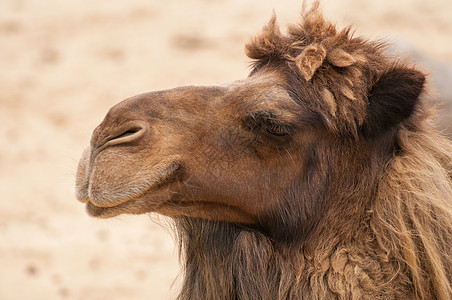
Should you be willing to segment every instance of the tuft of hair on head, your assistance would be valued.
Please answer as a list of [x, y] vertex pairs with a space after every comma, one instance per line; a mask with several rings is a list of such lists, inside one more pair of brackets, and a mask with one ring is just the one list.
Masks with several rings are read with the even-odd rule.
[[320, 1], [315, 1], [307, 11], [305, 1], [303, 4], [303, 9], [301, 15], [301, 19], [300, 26], [291, 26], [288, 30], [291, 35], [297, 36], [301, 36], [306, 39], [307, 43], [314, 43], [319, 42], [329, 37], [333, 37], [337, 35], [336, 27], [325, 19], [320, 8]]
[[279, 26], [277, 25], [275, 12], [273, 10], [273, 14], [269, 22], [263, 27], [262, 31], [259, 35], [252, 38], [245, 46], [245, 52], [248, 57], [252, 59], [262, 59], [272, 55], [279, 51], [282, 51], [280, 47], [284, 38], [280, 31]]

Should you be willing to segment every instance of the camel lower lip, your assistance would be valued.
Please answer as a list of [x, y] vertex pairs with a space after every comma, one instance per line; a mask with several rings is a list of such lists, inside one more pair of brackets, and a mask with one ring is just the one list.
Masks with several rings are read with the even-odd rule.
[[[141, 186], [137, 187], [133, 187], [129, 193], [127, 188], [123, 191], [126, 191], [119, 197], [117, 199], [105, 201], [103, 197], [88, 195], [90, 193], [86, 193], [88, 197], [84, 198], [80, 197], [79, 199], [82, 203], [86, 203], [91, 205], [93, 210], [99, 211], [102, 209], [114, 208], [124, 204], [128, 203], [141, 197], [150, 191], [156, 190], [161, 188], [166, 185], [171, 183], [174, 178], [175, 174], [180, 170], [181, 166], [178, 162], [171, 162], [165, 167], [158, 171], [156, 176], [145, 184]], [[110, 192], [106, 192], [107, 195]]]
[[123, 208], [128, 202], [124, 202], [116, 206], [106, 207], [100, 207], [95, 205], [91, 202], [87, 202], [86, 205], [86, 210], [89, 215], [93, 217], [102, 218], [110, 218], [120, 214], [123, 212]]
[[86, 209], [88, 213], [90, 216], [97, 217], [101, 216], [109, 209], [104, 207], [99, 207], [90, 202], [87, 202], [86, 205]]

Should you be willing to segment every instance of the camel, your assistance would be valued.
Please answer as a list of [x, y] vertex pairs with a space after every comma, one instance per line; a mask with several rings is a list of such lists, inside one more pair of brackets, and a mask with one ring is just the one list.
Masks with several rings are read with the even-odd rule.
[[324, 18], [317, 2], [309, 9], [303, 9], [300, 23], [288, 26], [287, 33], [281, 34], [274, 15], [259, 34], [245, 45], [246, 54], [254, 61], [248, 78], [217, 86], [190, 86], [142, 94], [127, 99], [112, 107], [92, 135], [90, 146], [84, 151], [77, 170], [76, 197], [85, 205], [89, 215], [99, 218], [109, 218], [122, 214], [159, 213], [173, 220], [183, 264], [184, 281], [179, 294], [180, 299], [452, 299], [452, 144], [434, 129], [433, 110], [426, 100], [426, 75], [405, 61], [386, 54], [384, 44], [352, 36], [350, 28], [338, 29]]

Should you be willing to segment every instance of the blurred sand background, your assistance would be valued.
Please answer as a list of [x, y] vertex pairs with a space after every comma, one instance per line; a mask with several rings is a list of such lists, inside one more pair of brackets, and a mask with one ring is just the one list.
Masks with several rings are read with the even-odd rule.
[[[122, 1], [100, 0], [1, 0], [0, 5], [0, 284], [0, 300], [33, 299], [173, 299], [177, 291], [177, 283], [171, 286], [179, 271], [177, 252], [170, 231], [157, 224], [148, 216], [123, 216], [110, 220], [98, 220], [88, 217], [83, 207], [74, 197], [74, 176], [79, 156], [88, 144], [91, 132], [111, 106], [124, 98], [143, 92], [193, 84], [212, 85], [247, 77], [249, 61], [243, 53], [243, 46], [250, 36], [256, 34], [275, 10], [283, 29], [288, 22], [297, 22], [301, 1], [295, 0], [268, 1], [260, 0], [192, 0], [178, 1], [136, 0]], [[323, 5], [326, 16], [339, 25], [353, 24], [357, 35], [364, 35], [372, 39], [385, 38], [397, 44], [397, 51], [410, 53], [413, 60], [426, 63], [425, 71], [433, 71], [431, 81], [438, 86], [436, 98], [452, 101], [452, 0], [391, 0], [369, 1], [347, 0], [324, 0]], [[445, 110], [442, 118], [444, 127], [452, 121], [450, 111]]]

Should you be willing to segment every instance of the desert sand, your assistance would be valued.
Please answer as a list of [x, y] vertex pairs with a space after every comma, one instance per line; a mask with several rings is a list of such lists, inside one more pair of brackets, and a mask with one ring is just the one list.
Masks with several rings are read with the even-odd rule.
[[[164, 218], [153, 216], [122, 216], [109, 220], [99, 220], [88, 217], [83, 207], [74, 197], [75, 172], [79, 156], [88, 144], [92, 130], [102, 119], [109, 107], [123, 99], [136, 94], [183, 85], [212, 85], [247, 77], [249, 61], [243, 53], [243, 44], [261, 28], [275, 10], [282, 28], [298, 20], [302, 1], [294, 0], [271, 1], [263, 0], [196, 0], [174, 1], [139, 0], [119, 1], [97, 0], [90, 1], [60, 0], [1, 0], [0, 5], [0, 200], [0, 300], [34, 299], [173, 299], [177, 293], [179, 268], [176, 245]], [[369, 1], [347, 0], [324, 0], [322, 5], [328, 18], [340, 26], [352, 24], [357, 33], [372, 39], [385, 39], [396, 44], [396, 51], [406, 53], [426, 71], [432, 72], [431, 84], [440, 87], [431, 93], [435, 99], [452, 100], [452, 1], [391, 0]], [[442, 118], [442, 129], [450, 123], [452, 118], [446, 103]]]

